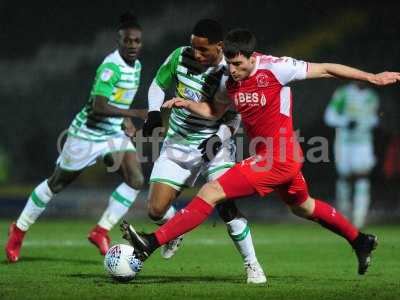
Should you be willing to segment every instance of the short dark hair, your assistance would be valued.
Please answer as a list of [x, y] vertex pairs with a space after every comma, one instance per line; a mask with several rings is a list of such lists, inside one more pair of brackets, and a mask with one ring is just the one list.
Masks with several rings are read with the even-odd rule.
[[232, 58], [240, 54], [248, 58], [252, 55], [255, 50], [256, 44], [256, 39], [254, 35], [249, 31], [245, 29], [236, 29], [229, 31], [224, 40], [224, 46], [223, 50], [224, 54], [227, 58]]
[[196, 36], [206, 38], [208, 39], [209, 43], [214, 44], [222, 41], [223, 39], [223, 32], [222, 27], [220, 23], [214, 20], [210, 19], [200, 19], [196, 24], [193, 29], [192, 34]]
[[135, 28], [133, 29], [143, 30], [138, 22], [137, 18], [131, 11], [127, 11], [120, 16], [119, 21], [118, 30], [129, 28]]

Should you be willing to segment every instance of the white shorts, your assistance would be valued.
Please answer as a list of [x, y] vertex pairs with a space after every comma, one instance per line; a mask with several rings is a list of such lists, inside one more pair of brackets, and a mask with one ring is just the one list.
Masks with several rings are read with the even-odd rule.
[[174, 143], [167, 139], [163, 143], [159, 158], [155, 161], [150, 178], [150, 182], [157, 182], [166, 184], [179, 191], [183, 188], [193, 186], [199, 175], [203, 175], [207, 181], [213, 180], [219, 177], [235, 164], [235, 155], [236, 149], [235, 144], [231, 141], [221, 149], [213, 160], [208, 163], [205, 163], [200, 152], [195, 145], [186, 145]]
[[340, 143], [335, 143], [335, 161], [337, 170], [339, 174], [345, 176], [355, 175], [369, 173], [374, 166], [376, 161], [373, 151], [373, 144], [362, 144]]
[[115, 152], [122, 152], [131, 151], [135, 152], [136, 150], [129, 137], [120, 135], [115, 137], [113, 137], [104, 142], [95, 142], [68, 135], [67, 139], [64, 145], [61, 153], [57, 160], [59, 167], [68, 171], [78, 171], [95, 164], [98, 159], [103, 159], [108, 154]]

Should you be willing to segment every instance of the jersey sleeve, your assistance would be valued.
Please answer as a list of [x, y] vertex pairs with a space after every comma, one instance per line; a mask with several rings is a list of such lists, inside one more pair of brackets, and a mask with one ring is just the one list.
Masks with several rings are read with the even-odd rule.
[[228, 77], [229, 76], [225, 75], [221, 78], [219, 86], [213, 98], [215, 99], [213, 100], [219, 104], [220, 104], [229, 106], [231, 103], [226, 86], [226, 83], [228, 79]]
[[157, 84], [164, 90], [169, 88], [176, 77], [177, 68], [179, 61], [179, 57], [182, 51], [182, 47], [177, 49], [169, 55], [163, 64], [158, 70], [155, 79], [154, 79]]
[[121, 73], [119, 68], [116, 64], [112, 63], [105, 63], [101, 65], [97, 69], [95, 81], [92, 92], [92, 95], [99, 95], [108, 98], [112, 95], [113, 88], [118, 81], [119, 81], [121, 77]]
[[306, 78], [308, 66], [307, 62], [299, 60], [289, 57], [283, 57], [279, 59], [272, 63], [272, 67], [271, 70], [275, 76], [282, 85], [285, 85], [292, 81], [298, 80], [302, 80]]

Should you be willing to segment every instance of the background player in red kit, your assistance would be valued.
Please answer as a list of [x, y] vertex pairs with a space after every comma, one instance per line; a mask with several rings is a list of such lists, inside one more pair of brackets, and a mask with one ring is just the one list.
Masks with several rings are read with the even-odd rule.
[[262, 197], [273, 191], [277, 191], [292, 211], [296, 215], [316, 222], [346, 239], [354, 249], [358, 259], [358, 274], [364, 274], [369, 266], [371, 253], [377, 244], [377, 236], [359, 232], [343, 215], [328, 204], [320, 200], [312, 198], [308, 193], [307, 185], [301, 172], [302, 162], [302, 155], [300, 147], [294, 136], [292, 124], [292, 100], [290, 88], [285, 85], [292, 81], [305, 79], [337, 77], [364, 81], [379, 85], [386, 85], [400, 81], [400, 72], [387, 72], [372, 74], [343, 65], [307, 63], [286, 57], [280, 58], [255, 53], [256, 38], [249, 31], [239, 29], [229, 32], [224, 41], [224, 54], [228, 62], [230, 76], [223, 80], [214, 102], [210, 103], [205, 102], [197, 103], [175, 98], [165, 102], [164, 107], [183, 107], [206, 118], [219, 118], [230, 105], [228, 98], [242, 117], [242, 121], [249, 136], [256, 145], [256, 154], [237, 164], [217, 180], [210, 182], [203, 186], [196, 197], [167, 223], [151, 234], [138, 233], [126, 222], [120, 225], [125, 237], [134, 247], [136, 253], [143, 261], [158, 247], [194, 228], [206, 220], [213, 210], [215, 205], [223, 201], [259, 193]]

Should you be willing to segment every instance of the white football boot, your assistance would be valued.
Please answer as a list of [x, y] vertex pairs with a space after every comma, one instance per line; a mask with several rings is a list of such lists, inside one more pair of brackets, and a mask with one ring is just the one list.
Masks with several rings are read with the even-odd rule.
[[267, 279], [263, 270], [257, 260], [256, 262], [252, 263], [246, 263], [244, 264], [247, 275], [247, 283], [258, 284], [262, 284], [267, 282]]
[[173, 256], [174, 256], [176, 252], [179, 248], [183, 240], [183, 234], [175, 239], [172, 240], [166, 244], [162, 246], [161, 251], [161, 256], [165, 259], [169, 259]]

